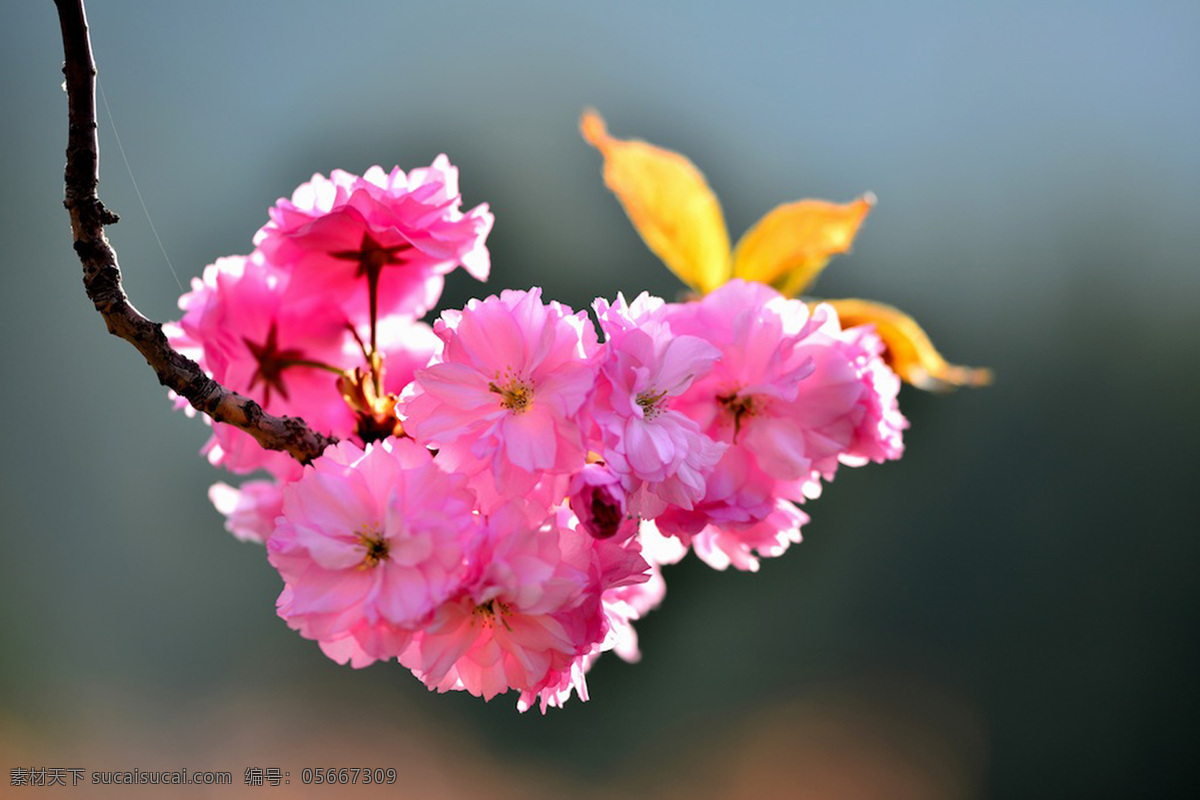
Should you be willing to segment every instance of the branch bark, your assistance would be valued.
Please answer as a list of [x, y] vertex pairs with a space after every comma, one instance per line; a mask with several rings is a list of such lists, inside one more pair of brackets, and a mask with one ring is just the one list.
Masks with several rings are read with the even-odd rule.
[[266, 413], [254, 400], [227, 389], [207, 376], [196, 363], [173, 350], [159, 324], [148, 319], [133, 306], [124, 290], [116, 254], [104, 232], [104, 226], [117, 222], [118, 217], [107, 209], [98, 198], [99, 156], [95, 94], [96, 67], [93, 59], [83, 0], [56, 0], [62, 32], [65, 58], [64, 70], [69, 112], [69, 123], [64, 204], [70, 215], [75, 251], [83, 266], [85, 291], [105, 321], [109, 332], [133, 344], [154, 370], [160, 383], [184, 397], [191, 405], [215, 421], [231, 424], [252, 435], [263, 448], [284, 451], [306, 464], [337, 440], [314, 431], [301, 418], [277, 417]]

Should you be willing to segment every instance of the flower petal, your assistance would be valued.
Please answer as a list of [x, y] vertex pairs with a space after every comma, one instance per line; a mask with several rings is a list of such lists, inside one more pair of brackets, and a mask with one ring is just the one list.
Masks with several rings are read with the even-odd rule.
[[886, 348], [884, 358], [894, 371], [905, 381], [921, 389], [932, 391], [945, 391], [964, 386], [976, 387], [990, 384], [994, 375], [988, 369], [959, 366], [948, 363], [936, 349], [923, 329], [909, 316], [895, 307], [876, 302], [858, 299], [824, 300], [836, 309], [843, 328], [849, 328], [861, 325], [873, 325]]
[[864, 218], [875, 202], [874, 194], [869, 193], [845, 205], [816, 200], [803, 200], [778, 206], [766, 215], [740, 238], [733, 255], [733, 276], [771, 285], [787, 296], [795, 297], [809, 287], [832, 256], [848, 250]]
[[684, 283], [704, 294], [726, 282], [730, 276], [729, 237], [718, 200], [700, 171], [685, 156], [636, 140], [619, 140], [608, 135], [603, 119], [592, 110], [582, 116], [581, 128], [584, 138], [604, 155], [604, 176], [606, 184], [617, 196], [636, 229], [648, 246]]

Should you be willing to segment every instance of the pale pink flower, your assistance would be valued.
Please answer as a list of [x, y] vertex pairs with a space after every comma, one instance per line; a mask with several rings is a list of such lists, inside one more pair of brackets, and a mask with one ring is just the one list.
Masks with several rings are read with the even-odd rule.
[[458, 172], [442, 154], [428, 167], [405, 172], [396, 167], [388, 174], [375, 165], [361, 177], [335, 169], [328, 178], [318, 174], [296, 190], [290, 200], [281, 198], [270, 210], [270, 220], [256, 235], [254, 241], [271, 262], [294, 271], [291, 293], [341, 303], [356, 324], [369, 318], [370, 283], [375, 283], [379, 314], [400, 313], [419, 318], [437, 303], [445, 275], [460, 264], [479, 281], [487, 278], [491, 261], [484, 242], [494, 221], [485, 203], [463, 214], [458, 186]]
[[[352, 622], [347, 630], [333, 638], [319, 639], [317, 643], [324, 654], [337, 663], [359, 669], [370, 665], [380, 660], [388, 660], [404, 650], [410, 644], [412, 632], [409, 628], [396, 625], [382, 619], [371, 621], [364, 616]], [[276, 605], [282, 608], [293, 603], [292, 588], [286, 585]]]
[[583, 703], [590, 699], [586, 679], [586, 673], [595, 659], [593, 655], [579, 656], [571, 662], [568, 667], [557, 674], [553, 682], [536, 691], [528, 690], [519, 693], [517, 705], [518, 710], [523, 713], [537, 704], [544, 716], [548, 708], [561, 708], [574, 693]]
[[687, 555], [689, 548], [678, 537], [666, 534], [659, 529], [656, 520], [644, 519], [640, 521], [637, 540], [641, 546], [641, 555], [651, 566], [658, 566], [675, 564], [679, 562]]
[[[418, 441], [440, 451], [438, 457], [453, 469], [476, 474], [486, 469], [497, 496], [491, 500], [480, 497], [486, 510], [503, 497], [518, 497], [530, 492], [545, 475], [570, 475], [584, 464], [586, 451], [577, 416], [592, 389], [595, 377], [596, 334], [584, 311], [577, 314], [555, 302], [542, 304], [540, 290], [506, 291], [481, 301], [472, 299], [462, 311], [445, 311], [433, 328], [445, 345], [438, 360], [419, 372], [401, 399], [400, 416], [406, 432]], [[550, 502], [561, 501], [565, 486], [555, 486]]]
[[360, 666], [367, 657], [381, 659], [397, 656], [415, 629], [427, 622], [440, 605], [457, 592], [466, 570], [466, 558], [480, 532], [472, 494], [464, 488], [465, 479], [442, 471], [427, 450], [408, 440], [387, 439], [363, 450], [349, 441], [332, 446], [305, 471], [303, 478], [283, 488], [283, 514], [267, 544], [268, 558], [284, 578], [285, 588], [278, 602], [280, 615], [303, 636], [325, 643], [327, 650]]
[[670, 503], [687, 508], [704, 496], [704, 474], [714, 466], [725, 447], [706, 436], [695, 422], [671, 407], [674, 399], [711, 370], [721, 353], [698, 336], [678, 335], [661, 317], [662, 301], [643, 293], [630, 307], [620, 295], [612, 306], [600, 299], [593, 304], [606, 338], [600, 377], [591, 407], [591, 416], [600, 433], [602, 457], [612, 471], [624, 477], [634, 513], [653, 517]]
[[[603, 637], [575, 658], [568, 669], [539, 689], [522, 691], [518, 700], [518, 709], [523, 712], [537, 704], [544, 715], [549, 707], [561, 707], [574, 692], [583, 702], [589, 699], [585, 675], [601, 653], [614, 650], [623, 658], [630, 661], [639, 659], [636, 636], [631, 623], [659, 603], [665, 590], [656, 566], [641, 554], [640, 540], [636, 537], [597, 540], [586, 537], [576, 537], [568, 541], [574, 544], [573, 551], [567, 553], [566, 559], [577, 564], [589, 561], [600, 592]], [[561, 523], [573, 528], [575, 522], [571, 514], [561, 508], [557, 513]]]
[[746, 447], [731, 447], [707, 478], [707, 491], [704, 499], [691, 510], [671, 506], [654, 521], [660, 531], [692, 546], [698, 556], [715, 568], [723, 569], [731, 565], [739, 569], [755, 570], [759, 567], [755, 556], [778, 556], [786, 550], [789, 544], [800, 541], [799, 527], [809, 518], [783, 498], [801, 497], [808, 483], [804, 481], [781, 481], [765, 473]]

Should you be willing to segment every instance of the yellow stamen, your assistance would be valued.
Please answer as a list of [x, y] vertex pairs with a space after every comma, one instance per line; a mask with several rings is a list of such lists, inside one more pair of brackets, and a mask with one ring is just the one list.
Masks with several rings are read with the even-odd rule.
[[639, 394], [636, 399], [637, 404], [642, 407], [644, 418], [648, 420], [654, 419], [663, 409], [662, 402], [667, 393], [666, 390], [656, 393], [647, 390]]
[[[494, 381], [488, 384], [489, 391], [501, 395], [501, 406], [517, 414], [525, 412], [532, 402], [533, 388], [527, 380], [517, 377], [509, 377], [507, 382], [501, 385]], [[497, 381], [501, 377], [497, 375]]]
[[374, 568], [380, 563], [387, 560], [389, 553], [389, 544], [386, 538], [379, 532], [377, 527], [363, 524], [356, 535], [366, 550], [362, 561], [357, 568], [361, 570]]

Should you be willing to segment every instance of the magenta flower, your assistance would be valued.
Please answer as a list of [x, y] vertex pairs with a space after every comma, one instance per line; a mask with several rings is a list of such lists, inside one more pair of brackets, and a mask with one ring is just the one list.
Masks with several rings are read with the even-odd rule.
[[[445, 345], [438, 362], [419, 372], [401, 400], [400, 415], [405, 431], [418, 441], [440, 451], [438, 457], [452, 468], [473, 474], [490, 469], [491, 477], [479, 483], [481, 494], [492, 485], [494, 498], [481, 500], [485, 508], [532, 491], [545, 474], [568, 475], [583, 466], [586, 453], [578, 417], [595, 381], [596, 334], [584, 311], [577, 314], [557, 303], [542, 304], [540, 288], [527, 291], [506, 291], [481, 301], [471, 300], [462, 311], [445, 311], [433, 328]], [[562, 487], [556, 485], [546, 504], [562, 501]]]
[[[203, 280], [192, 279], [192, 291], [180, 297], [179, 306], [186, 312], [178, 323], [165, 327], [170, 342], [228, 388], [249, 395], [272, 414], [300, 416], [317, 429], [329, 433], [354, 430], [352, 415], [336, 387], [336, 371], [361, 362], [362, 354], [347, 349], [348, 334], [346, 316], [337, 308], [321, 303], [304, 304], [284, 299], [290, 274], [266, 263], [257, 252], [248, 257], [223, 258], [205, 269]], [[233, 470], [239, 467], [222, 461]]]
[[[369, 365], [364, 343], [370, 332], [351, 333], [345, 313], [330, 304], [302, 305], [284, 297], [290, 279], [287, 272], [268, 265], [258, 251], [250, 256], [218, 259], [179, 301], [185, 315], [179, 322], [163, 326], [171, 342], [227, 386], [253, 397], [270, 413], [299, 416], [319, 430], [341, 439], [357, 435], [360, 420], [344, 399], [338, 385], [339, 371]], [[383, 361], [382, 390], [396, 395], [410, 382], [416, 369], [426, 366], [441, 343], [428, 326], [396, 315], [380, 318], [376, 337]], [[211, 463], [241, 475], [265, 470], [283, 484], [300, 478], [302, 466], [284, 452], [263, 449], [250, 435], [228, 424], [210, 423], [213, 434], [202, 451]], [[281, 498], [281, 485], [253, 481], [241, 490], [219, 483], [209, 492], [215, 506], [226, 516], [226, 527], [238, 537], [263, 541], [271, 534]], [[273, 513], [265, 502], [270, 493]]]
[[324, 298], [343, 305], [356, 323], [395, 312], [418, 318], [435, 305], [441, 293], [444, 275], [460, 264], [479, 281], [487, 278], [491, 261], [484, 243], [494, 221], [485, 203], [463, 214], [458, 186], [458, 171], [440, 154], [428, 168], [413, 169], [407, 174], [397, 167], [387, 174], [377, 165], [360, 177], [335, 169], [328, 178], [318, 174], [296, 190], [290, 200], [280, 199], [270, 211], [270, 220], [253, 239], [271, 263], [289, 268], [294, 274], [292, 295]]
[[539, 526], [530, 525], [525, 511], [510, 503], [490, 514], [484, 543], [473, 555], [474, 570], [461, 595], [444, 604], [399, 658], [428, 686], [439, 691], [463, 690], [487, 700], [512, 688], [519, 692], [522, 711], [540, 699], [544, 707], [560, 704], [573, 689], [586, 697], [583, 673], [588, 656], [604, 641], [609, 626], [601, 604], [601, 595], [608, 589], [645, 579], [646, 563], [639, 557], [635, 540], [620, 545], [595, 539], [572, 528], [568, 512], [553, 513]]
[[283, 488], [283, 513], [267, 544], [268, 558], [284, 578], [285, 588], [278, 601], [280, 615], [305, 637], [319, 640], [327, 651], [349, 659], [356, 664], [398, 656], [415, 629], [427, 623], [439, 606], [456, 593], [466, 573], [466, 556], [475, 546], [480, 531], [472, 494], [465, 488], [465, 478], [442, 471], [425, 449], [407, 440], [387, 439], [364, 450], [347, 441], [331, 447], [307, 469], [301, 479]]

